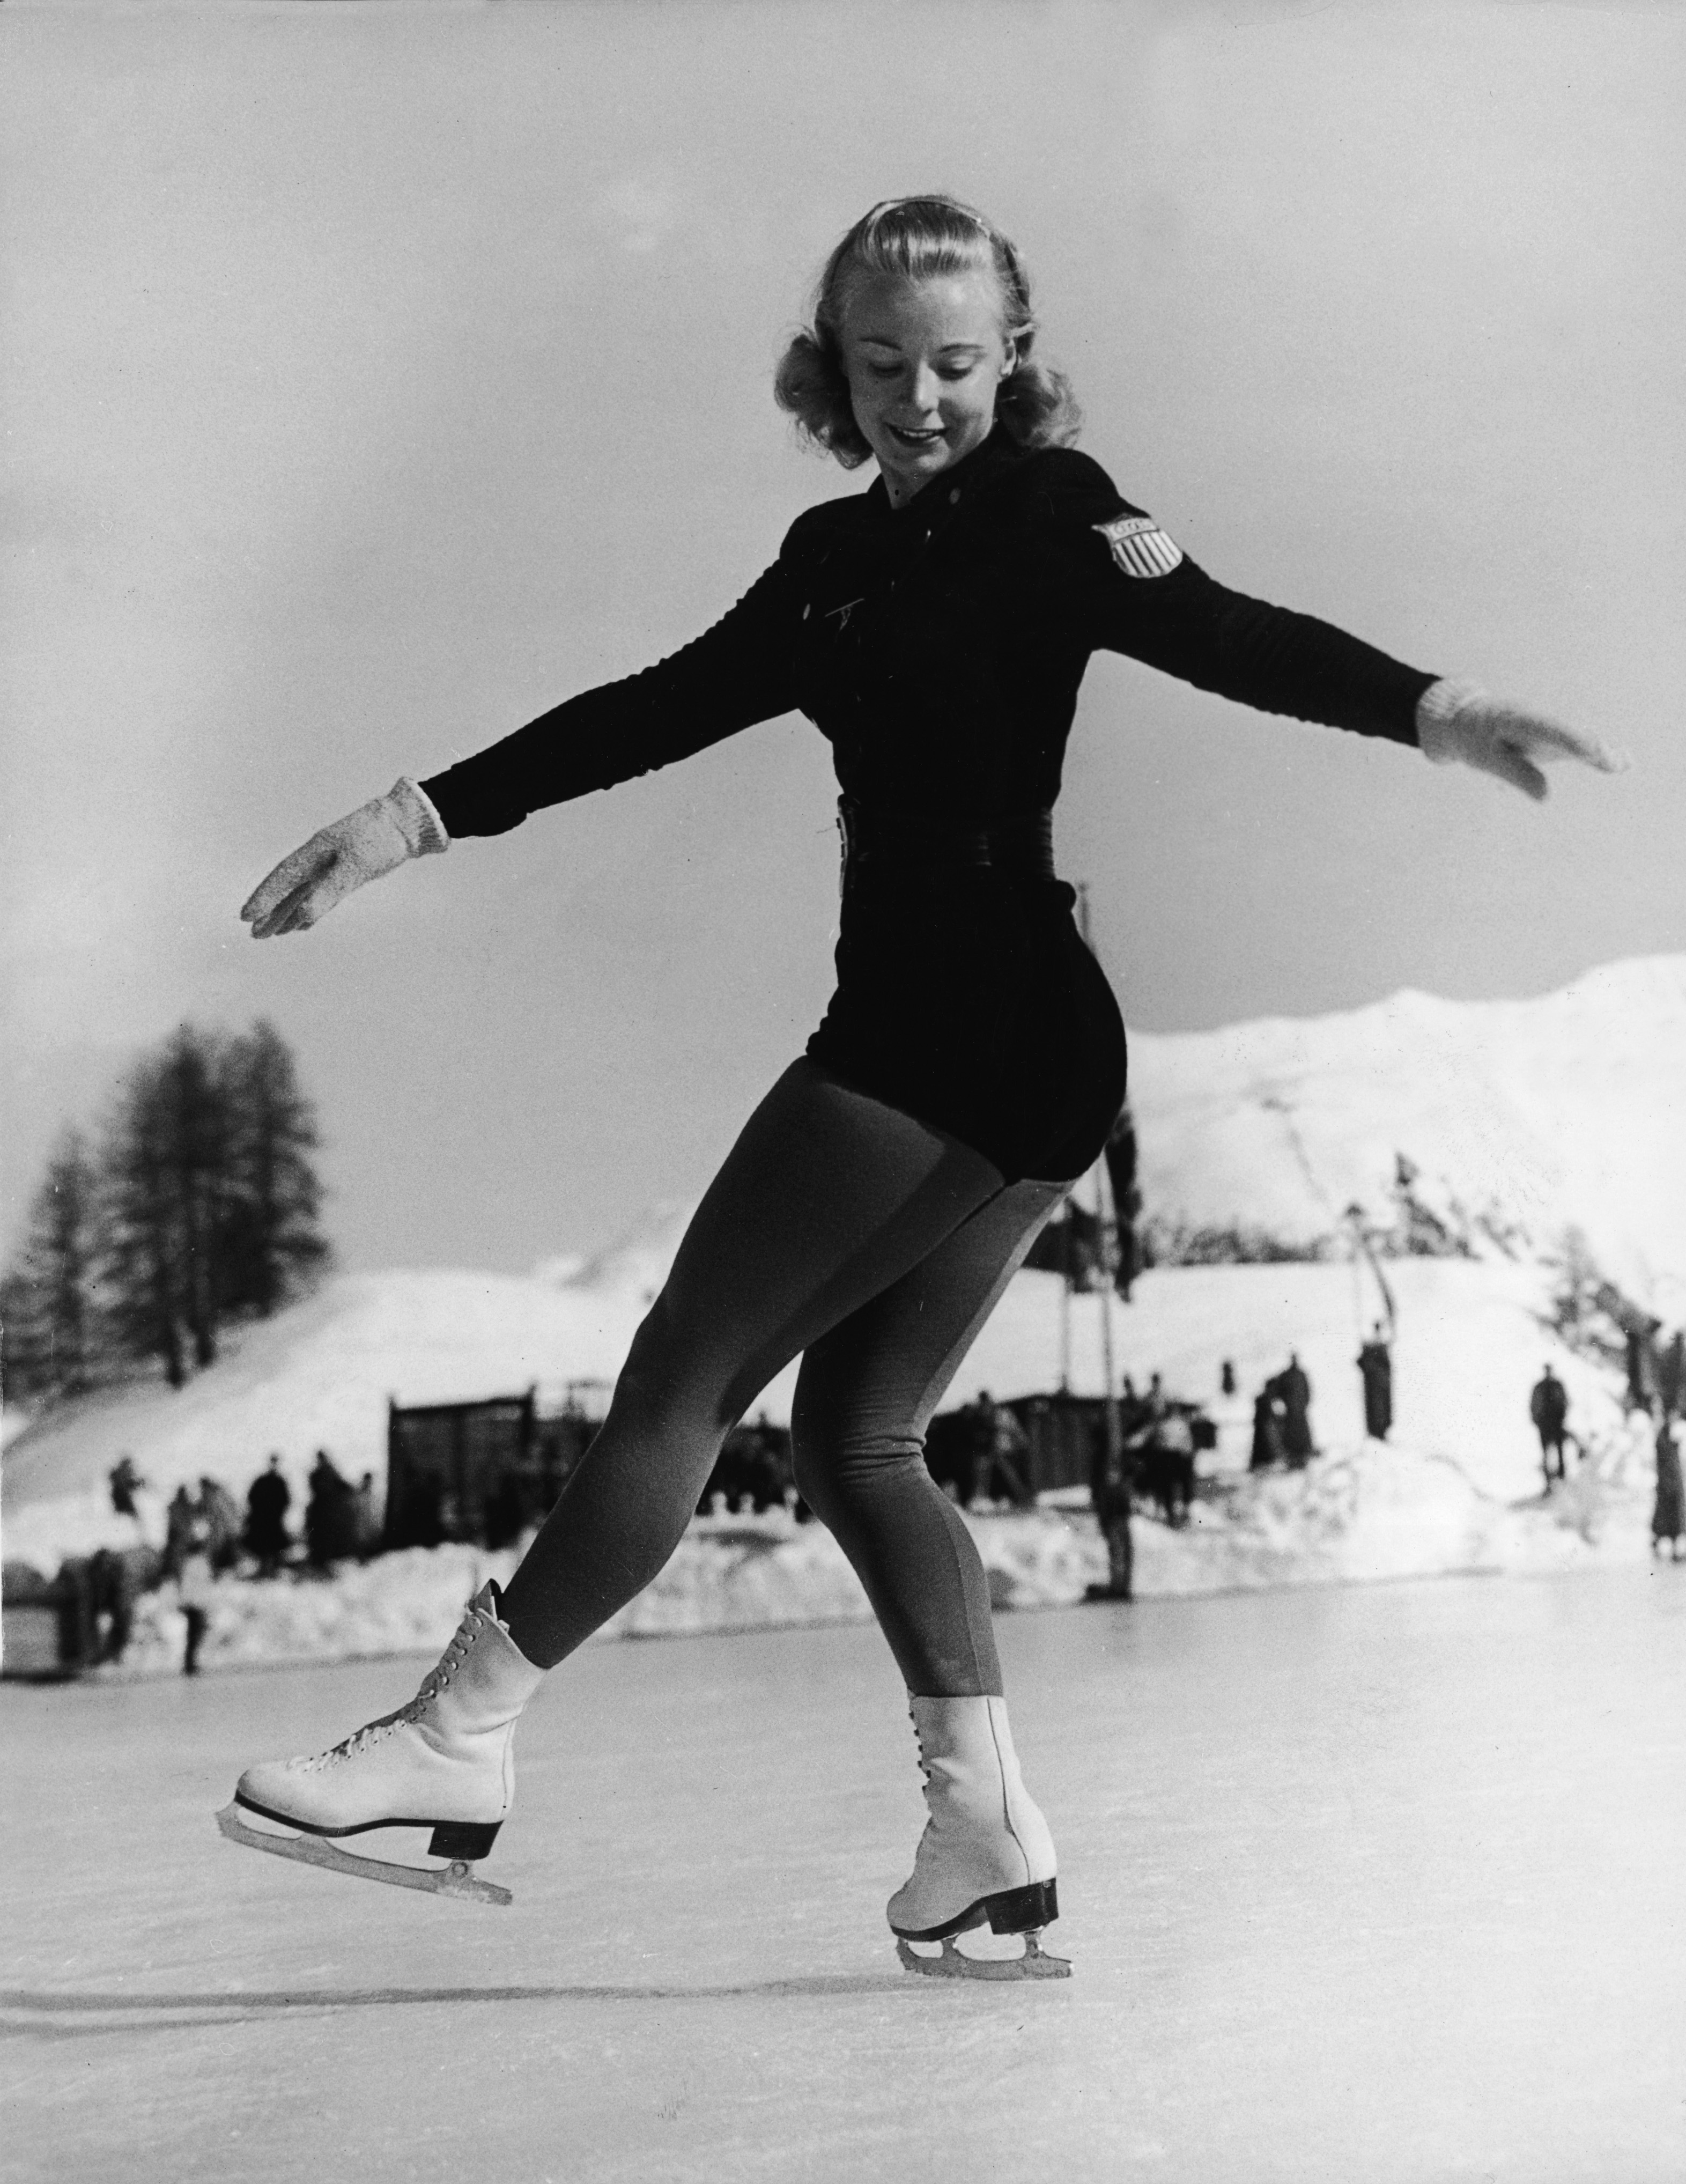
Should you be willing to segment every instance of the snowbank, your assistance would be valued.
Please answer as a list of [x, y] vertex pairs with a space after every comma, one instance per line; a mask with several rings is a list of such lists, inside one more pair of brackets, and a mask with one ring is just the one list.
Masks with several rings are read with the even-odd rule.
[[[1651, 1481], [1647, 1433], [1637, 1419], [1547, 1502], [1513, 1506], [1483, 1493], [1450, 1461], [1374, 1442], [1317, 1459], [1305, 1472], [1209, 1483], [1186, 1526], [1174, 1530], [1143, 1516], [1135, 1521], [1137, 1593], [1143, 1599], [1294, 1585], [1367, 1581], [1462, 1572], [1536, 1574], [1648, 1559]], [[208, 1670], [262, 1663], [440, 1652], [456, 1625], [463, 1604], [487, 1578], [506, 1579], [518, 1556], [447, 1546], [398, 1553], [323, 1580], [219, 1581], [211, 1590], [203, 1664]], [[658, 1579], [598, 1634], [602, 1641], [870, 1619], [870, 1605], [836, 1543], [823, 1528], [771, 1513], [759, 1518], [699, 1520]], [[1088, 1512], [1044, 1507], [1035, 1512], [969, 1514], [998, 1610], [1070, 1607], [1107, 1574], [1105, 1547]], [[122, 1674], [169, 1673], [179, 1663], [183, 1626], [175, 1589], [168, 1586], [142, 1602]]]

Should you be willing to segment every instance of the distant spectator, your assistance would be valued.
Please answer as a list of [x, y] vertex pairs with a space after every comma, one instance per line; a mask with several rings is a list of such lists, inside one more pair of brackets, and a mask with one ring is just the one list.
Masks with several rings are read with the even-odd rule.
[[1284, 1410], [1277, 1379], [1266, 1381], [1255, 1402], [1249, 1470], [1258, 1471], [1274, 1468], [1286, 1460], [1283, 1434]]
[[1375, 1325], [1370, 1340], [1361, 1346], [1357, 1362], [1362, 1381], [1366, 1435], [1376, 1440], [1386, 1441], [1393, 1422], [1392, 1376], [1390, 1350], [1380, 1322]]
[[270, 1455], [266, 1470], [253, 1480], [247, 1496], [246, 1546], [257, 1562], [259, 1577], [272, 1578], [276, 1574], [291, 1543], [286, 1519], [292, 1499], [290, 1486], [281, 1472], [279, 1455]]
[[[1086, 1588], [1086, 1598], [1129, 1600], [1133, 1596], [1133, 1540], [1131, 1523], [1136, 1457], [1134, 1451], [1121, 1436], [1105, 1430], [1104, 1422], [1095, 1435], [1092, 1448], [1090, 1484], [1092, 1503], [1108, 1552], [1109, 1576], [1105, 1584], [1092, 1584]], [[1109, 1445], [1116, 1438], [1116, 1450]]]
[[1295, 1353], [1291, 1353], [1289, 1364], [1278, 1377], [1277, 1384], [1283, 1404], [1282, 1438], [1285, 1459], [1293, 1468], [1303, 1468], [1316, 1452], [1309, 1413], [1312, 1391], [1310, 1383]]
[[978, 1498], [997, 1499], [997, 1487], [1004, 1487], [1006, 1497], [1022, 1507], [1033, 1499], [1021, 1468], [1029, 1449], [1027, 1436], [1011, 1412], [997, 1404], [988, 1390], [981, 1390], [971, 1412], [969, 1475], [962, 1500], [967, 1506]]
[[135, 1496], [147, 1484], [136, 1468], [132, 1457], [124, 1454], [108, 1476], [112, 1509], [119, 1515], [139, 1518]]
[[164, 1563], [165, 1575], [179, 1581], [186, 1556], [196, 1541], [203, 1544], [203, 1524], [199, 1506], [185, 1485], [179, 1485], [166, 1509]]
[[132, 1624], [134, 1585], [128, 1558], [120, 1552], [103, 1547], [90, 1558], [87, 1567], [89, 1619], [97, 1633], [96, 1658], [101, 1663], [120, 1663], [127, 1647]]
[[179, 1600], [186, 1627], [181, 1673], [189, 1676], [198, 1674], [198, 1655], [208, 1626], [213, 1580], [209, 1547], [210, 1524], [202, 1502], [190, 1504], [190, 1518], [184, 1540], [178, 1569]]
[[1656, 1376], [1659, 1396], [1666, 1418], [1678, 1414], [1686, 1406], [1686, 1329], [1677, 1329], [1668, 1344], [1659, 1348], [1656, 1354]]
[[380, 1552], [381, 1527], [373, 1472], [365, 1471], [354, 1490], [353, 1514], [355, 1552], [360, 1563], [365, 1563]]
[[1149, 1458], [1152, 1488], [1168, 1525], [1176, 1527], [1186, 1522], [1193, 1496], [1194, 1473], [1194, 1442], [1192, 1425], [1185, 1412], [1164, 1404], [1149, 1429]]
[[309, 1479], [309, 1491], [303, 1522], [308, 1559], [313, 1569], [326, 1572], [336, 1561], [347, 1558], [356, 1551], [353, 1488], [338, 1471], [326, 1450], [319, 1450]]
[[1220, 1387], [1221, 1395], [1226, 1397], [1232, 1397], [1236, 1394], [1238, 1384], [1236, 1371], [1233, 1360], [1226, 1358], [1221, 1362], [1220, 1376]]
[[1650, 1340], [1661, 1323], [1652, 1321], [1644, 1332], [1629, 1327], [1626, 1334], [1627, 1407], [1630, 1410], [1650, 1411], [1653, 1396], [1650, 1351]]
[[1540, 1441], [1544, 1487], [1548, 1494], [1555, 1477], [1559, 1481], [1566, 1478], [1565, 1448], [1568, 1402], [1566, 1389], [1548, 1362], [1540, 1379], [1531, 1391], [1529, 1410]]
[[1666, 1415], [1658, 1428], [1655, 1443], [1656, 1485], [1651, 1525], [1653, 1555], [1667, 1542], [1672, 1560], [1686, 1559], [1686, 1521], [1681, 1459], [1672, 1418]]
[[239, 1558], [242, 1528], [238, 1505], [220, 1481], [206, 1475], [200, 1478], [198, 1500], [205, 1526], [206, 1550], [214, 1575], [233, 1568]]

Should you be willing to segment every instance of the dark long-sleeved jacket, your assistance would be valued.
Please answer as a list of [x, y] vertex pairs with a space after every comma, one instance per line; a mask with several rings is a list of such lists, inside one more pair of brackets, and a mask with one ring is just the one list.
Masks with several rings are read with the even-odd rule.
[[[901, 822], [992, 827], [1054, 805], [1082, 677], [1094, 649], [1111, 649], [1257, 708], [1414, 744], [1416, 702], [1433, 679], [1327, 624], [1227, 589], [1199, 569], [1082, 453], [1022, 449], [999, 432], [896, 510], [882, 486], [809, 510], [791, 526], [775, 563], [708, 632], [643, 672], [574, 696], [504, 740], [423, 783], [452, 836], [505, 832], [533, 811], [671, 764], [758, 722], [799, 709], [831, 742], [839, 787], [865, 813]], [[1070, 889], [1006, 874], [903, 875], [850, 891], [838, 953], [839, 989], [809, 1054], [861, 1086], [968, 1139], [1011, 1176], [1077, 1174], [1098, 1151], [1123, 1095], [1123, 1040], [1110, 995], [1070, 928]]]

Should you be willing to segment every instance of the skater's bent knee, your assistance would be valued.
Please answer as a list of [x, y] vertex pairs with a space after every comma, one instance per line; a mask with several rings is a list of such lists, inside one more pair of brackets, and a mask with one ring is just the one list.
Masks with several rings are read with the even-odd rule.
[[828, 1505], [872, 1496], [894, 1482], [910, 1479], [928, 1481], [921, 1440], [913, 1434], [859, 1438], [804, 1435], [796, 1440], [793, 1447], [793, 1472], [798, 1493], [818, 1513]]

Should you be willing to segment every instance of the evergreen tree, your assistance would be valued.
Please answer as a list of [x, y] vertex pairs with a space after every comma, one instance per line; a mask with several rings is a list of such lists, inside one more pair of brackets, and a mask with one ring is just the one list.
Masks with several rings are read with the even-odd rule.
[[203, 1145], [206, 1095], [213, 1068], [203, 1037], [184, 1025], [160, 1055], [147, 1057], [133, 1070], [123, 1089], [106, 1146], [109, 1214], [108, 1260], [115, 1329], [125, 1347], [137, 1356], [157, 1356], [172, 1387], [180, 1387], [186, 1378], [190, 1335], [197, 1363], [209, 1363], [215, 1356], [214, 1319], [206, 1306], [214, 1293], [205, 1258], [217, 1225], [203, 1202]]
[[65, 1140], [36, 1199], [25, 1250], [0, 1290], [5, 1316], [4, 1364], [10, 1386], [21, 1392], [68, 1393], [95, 1379], [101, 1351], [159, 1359], [172, 1386], [216, 1360], [220, 1329], [233, 1318], [267, 1316], [303, 1292], [330, 1255], [317, 1221], [322, 1191], [309, 1156], [319, 1142], [312, 1106], [299, 1087], [292, 1054], [273, 1026], [262, 1021], [236, 1039], [183, 1023], [159, 1050], [142, 1058], [123, 1084], [96, 1162], [74, 1134]]
[[31, 1208], [29, 1223], [17, 1262], [0, 1288], [0, 1311], [3, 1317], [3, 1372], [8, 1392], [57, 1397], [91, 1387], [97, 1375], [101, 1334], [97, 1293], [97, 1273], [102, 1251], [102, 1217], [97, 1168], [80, 1134], [70, 1129], [59, 1140]]
[[230, 1043], [220, 1078], [229, 1118], [227, 1192], [219, 1260], [220, 1297], [225, 1312], [266, 1317], [307, 1289], [328, 1262], [329, 1246], [317, 1225], [322, 1190], [309, 1156], [320, 1144], [312, 1105], [299, 1088], [292, 1055], [271, 1023], [259, 1020], [248, 1035]]

